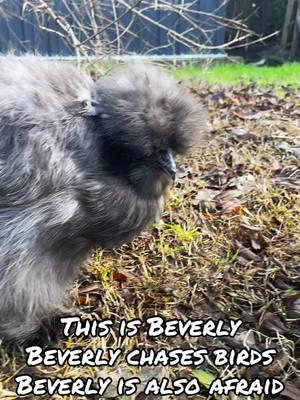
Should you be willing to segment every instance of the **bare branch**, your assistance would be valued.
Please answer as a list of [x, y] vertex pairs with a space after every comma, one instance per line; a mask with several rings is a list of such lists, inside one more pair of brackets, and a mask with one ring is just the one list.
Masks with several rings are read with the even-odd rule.
[[[260, 42], [278, 33], [274, 33], [264, 38], [260, 37], [249, 29], [245, 20], [226, 18], [226, 8], [231, 0], [221, 0], [215, 10], [199, 9], [198, 0], [183, 0], [175, 2], [171, 0], [106, 0], [102, 1], [94, 0], [60, 0], [60, 4], [64, 6], [64, 11], [52, 0], [30, 0], [24, 2], [21, 18], [24, 23], [32, 24], [32, 20], [29, 16], [34, 15], [39, 30], [57, 36], [66, 43], [79, 59], [83, 57], [128, 54], [131, 48], [141, 54], [151, 54], [165, 51], [175, 53], [180, 49], [190, 53], [209, 52], [213, 50], [223, 51], [230, 48], [234, 48]], [[222, 43], [222, 36], [226, 30], [233, 33], [230, 39]], [[17, 10], [12, 16], [18, 17]], [[8, 4], [9, 0], [2, 1]], [[219, 39], [216, 41], [217, 34]]]

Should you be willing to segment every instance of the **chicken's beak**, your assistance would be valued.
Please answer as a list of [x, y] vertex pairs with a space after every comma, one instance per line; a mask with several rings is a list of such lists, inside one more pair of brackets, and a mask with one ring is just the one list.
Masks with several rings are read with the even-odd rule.
[[175, 181], [176, 173], [176, 165], [171, 151], [169, 150], [164, 150], [160, 152], [160, 153], [157, 160], [159, 167], [163, 169], [172, 179], [174, 181]]

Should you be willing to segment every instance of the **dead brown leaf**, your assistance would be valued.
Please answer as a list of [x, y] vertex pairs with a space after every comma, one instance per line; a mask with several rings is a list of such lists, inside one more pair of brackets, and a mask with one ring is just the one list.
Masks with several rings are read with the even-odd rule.
[[283, 321], [281, 320], [279, 316], [271, 312], [266, 312], [262, 317], [260, 323], [261, 327], [265, 329], [283, 334], [289, 332], [289, 330], [285, 325]]
[[232, 245], [234, 250], [237, 251], [238, 255], [239, 255], [248, 260], [258, 262], [262, 260], [260, 256], [256, 254], [249, 249], [242, 245], [237, 239], [233, 240]]
[[300, 398], [300, 380], [298, 379], [296, 379], [292, 382], [285, 382], [285, 388], [281, 394], [284, 398], [291, 400], [299, 400]]

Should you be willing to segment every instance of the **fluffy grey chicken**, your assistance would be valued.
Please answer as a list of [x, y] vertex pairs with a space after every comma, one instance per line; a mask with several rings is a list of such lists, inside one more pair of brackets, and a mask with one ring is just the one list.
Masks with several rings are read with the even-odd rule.
[[175, 174], [174, 155], [185, 153], [189, 148], [206, 142], [206, 115], [202, 106], [170, 77], [155, 68], [141, 65], [129, 67], [115, 75], [104, 77], [94, 83], [89, 75], [70, 65], [30, 58], [8, 59], [0, 61], [0, 336], [22, 342], [39, 329], [42, 320], [54, 317], [62, 311], [66, 290], [75, 278], [79, 267], [95, 245], [110, 249], [129, 241], [153, 221], [161, 211], [164, 195]]

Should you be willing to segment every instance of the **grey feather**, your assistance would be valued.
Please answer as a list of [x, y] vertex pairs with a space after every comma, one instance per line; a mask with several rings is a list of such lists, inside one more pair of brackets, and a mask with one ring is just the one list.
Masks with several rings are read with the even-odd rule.
[[174, 153], [182, 153], [198, 144], [206, 144], [206, 115], [201, 105], [172, 79], [155, 68], [142, 66], [135, 66], [95, 82], [85, 73], [70, 65], [27, 57], [22, 59], [9, 59], [0, 61], [0, 309], [0, 336], [21, 341], [31, 336], [40, 326], [42, 319], [51, 318], [64, 311], [66, 291], [76, 277], [80, 266], [89, 255], [93, 246], [115, 247], [131, 240], [156, 218], [162, 207], [162, 201], [171, 178], [154, 164], [155, 154], [162, 149], [171, 148]]

